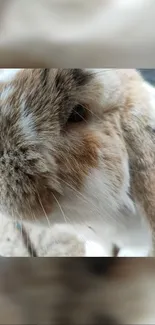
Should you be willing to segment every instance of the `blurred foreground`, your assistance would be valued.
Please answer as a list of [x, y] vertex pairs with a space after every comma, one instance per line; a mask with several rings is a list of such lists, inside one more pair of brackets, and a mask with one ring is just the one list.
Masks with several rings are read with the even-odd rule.
[[63, 68], [84, 67], [96, 68], [107, 67], [134, 68], [136, 67], [151, 68], [155, 66], [155, 35], [154, 31], [155, 23], [155, 0], [84, 0], [37, 0], [29, 1], [11, 0], [0, 0], [0, 67], [59, 67]]
[[46, 258], [28, 259], [0, 258], [0, 324], [58, 324], [85, 325], [90, 324], [94, 325], [105, 324], [155, 324], [155, 259], [105, 258]]

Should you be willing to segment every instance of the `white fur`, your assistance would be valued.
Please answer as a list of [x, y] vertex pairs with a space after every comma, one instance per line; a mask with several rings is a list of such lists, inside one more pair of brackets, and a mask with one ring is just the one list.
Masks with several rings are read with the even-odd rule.
[[[143, 118], [145, 118], [146, 121], [147, 119], [147, 123], [150, 127], [155, 128], [155, 88], [151, 85], [148, 83], [144, 81], [142, 87], [143, 85], [142, 91], [146, 92], [147, 95], [148, 93], [148, 102], [147, 111], [145, 114], [145, 108], [144, 106], [144, 110], [142, 107], [143, 103], [137, 104], [137, 106], [133, 108], [132, 112], [135, 116]], [[145, 105], [145, 102], [144, 104]]]
[[[57, 223], [63, 223], [70, 224], [70, 227], [77, 233], [80, 238], [86, 242], [86, 256], [90, 256], [92, 248], [92, 256], [112, 256], [114, 243], [128, 254], [130, 248], [131, 255], [136, 256], [140, 253], [140, 256], [148, 256], [151, 244], [151, 237], [146, 224], [142, 220], [140, 215], [134, 215], [133, 203], [125, 192], [120, 198], [120, 206], [124, 205], [128, 208], [121, 213], [119, 210], [119, 204], [110, 193], [111, 193], [111, 184], [109, 184], [108, 178], [104, 175], [103, 170], [93, 170], [88, 177], [82, 192], [79, 192], [71, 188], [69, 184], [65, 186], [64, 200], [61, 200], [61, 208], [55, 203], [51, 217], [52, 222]], [[138, 251], [140, 247], [141, 252]]]
[[102, 246], [95, 242], [91, 241], [86, 241], [85, 246], [85, 256], [88, 257], [101, 257], [106, 256], [107, 252], [106, 249], [104, 252], [104, 248]]
[[12, 94], [14, 89], [13, 86], [7, 86], [2, 92], [0, 95], [0, 99], [4, 101], [7, 100], [8, 97], [12, 95], [10, 94]]
[[135, 249], [125, 248], [120, 249], [119, 254], [118, 252], [118, 257], [148, 257], [149, 253], [149, 251], [147, 247], [146, 248], [146, 249], [141, 250], [143, 249], [139, 247], [139, 249], [137, 248], [134, 250]]
[[20, 122], [21, 128], [24, 133], [25, 137], [30, 140], [35, 140], [37, 138], [37, 134], [35, 130], [35, 124], [33, 119], [33, 115], [34, 114], [30, 113], [27, 115], [25, 112], [25, 105], [26, 105], [24, 100], [24, 98], [22, 103], [21, 101], [21, 113]]
[[153, 128], [155, 128], [155, 88], [149, 84], [145, 82], [144, 85], [145, 88], [148, 92], [150, 98], [149, 103], [150, 101], [150, 107], [148, 104], [148, 111], [149, 125]]
[[5, 105], [2, 105], [1, 109], [1, 113], [5, 116], [10, 113], [10, 112], [13, 108], [11, 106], [7, 105], [7, 100], [12, 94], [14, 90], [14, 87], [12, 86], [7, 86], [0, 94], [0, 100], [5, 101]]
[[108, 107], [112, 107], [118, 102], [120, 102], [122, 97], [121, 80], [122, 79], [118, 78], [118, 73], [117, 69], [85, 69], [91, 72], [96, 74], [96, 80], [98, 80], [98, 87], [101, 89], [98, 91], [99, 95], [97, 99], [100, 103], [102, 105], [102, 109], [106, 109], [106, 111]]

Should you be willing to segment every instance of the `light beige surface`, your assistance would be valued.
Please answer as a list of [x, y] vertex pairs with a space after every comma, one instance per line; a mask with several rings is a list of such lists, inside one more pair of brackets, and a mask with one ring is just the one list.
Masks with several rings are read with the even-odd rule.
[[1, 214], [0, 219], [0, 256], [4, 256], [8, 257], [13, 256], [29, 256], [28, 252], [26, 248], [23, 243], [22, 239], [19, 232], [16, 230], [14, 225], [13, 222], [6, 220]]
[[[48, 227], [42, 227], [38, 225], [26, 225], [27, 230], [32, 243], [33, 243], [36, 250], [38, 256], [54, 256], [52, 257], [61, 256], [83, 256], [85, 251], [84, 248], [84, 243], [74, 235], [74, 232], [69, 230], [63, 225], [56, 225], [50, 228]], [[22, 238], [20, 231], [18, 231], [13, 222], [8, 220], [1, 215], [0, 216], [0, 256], [4, 256], [9, 257], [13, 256], [20, 257], [25, 257], [29, 256], [28, 250], [24, 244]]]
[[155, 35], [154, 31], [155, 23], [155, 0], [57, 0], [0, 0], [0, 66], [6, 66], [49, 67], [101, 67], [105, 66], [118, 67], [154, 67], [155, 61]]

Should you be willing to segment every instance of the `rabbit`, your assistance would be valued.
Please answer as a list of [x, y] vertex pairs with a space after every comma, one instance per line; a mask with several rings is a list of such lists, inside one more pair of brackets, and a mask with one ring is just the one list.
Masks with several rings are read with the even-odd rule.
[[150, 258], [146, 259], [142, 258], [137, 259], [133, 258], [81, 258], [48, 258], [28, 259], [22, 258], [17, 260], [13, 258], [0, 258], [0, 324], [58, 324], [86, 325], [90, 324], [94, 325], [107, 324], [113, 325], [120, 324], [154, 324], [155, 320], [155, 310], [154, 306], [155, 296], [155, 258]]
[[118, 250], [118, 256], [147, 256], [152, 254], [153, 248], [153, 239], [152, 229], [154, 210], [154, 177], [153, 172], [154, 152], [154, 125], [155, 121], [154, 106], [154, 89], [145, 82], [140, 73], [133, 69], [14, 69], [8, 70], [4, 69], [0, 76], [0, 169], [0, 212], [9, 217], [27, 222], [37, 222], [57, 224], [64, 223], [67, 228], [70, 224], [77, 235], [85, 241], [85, 256], [113, 256], [116, 247]]

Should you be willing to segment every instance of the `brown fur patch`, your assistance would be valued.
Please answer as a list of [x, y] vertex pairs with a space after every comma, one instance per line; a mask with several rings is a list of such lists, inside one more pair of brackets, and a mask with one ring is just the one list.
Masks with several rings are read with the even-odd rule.
[[69, 146], [70, 150], [68, 152], [68, 147], [63, 146], [58, 159], [58, 163], [60, 167], [60, 177], [68, 182], [77, 188], [83, 187], [85, 177], [89, 174], [92, 168], [97, 168], [99, 161], [98, 149], [101, 149], [101, 139], [90, 132], [88, 133], [80, 134], [80, 136], [74, 132], [72, 139], [71, 137], [71, 142]]

